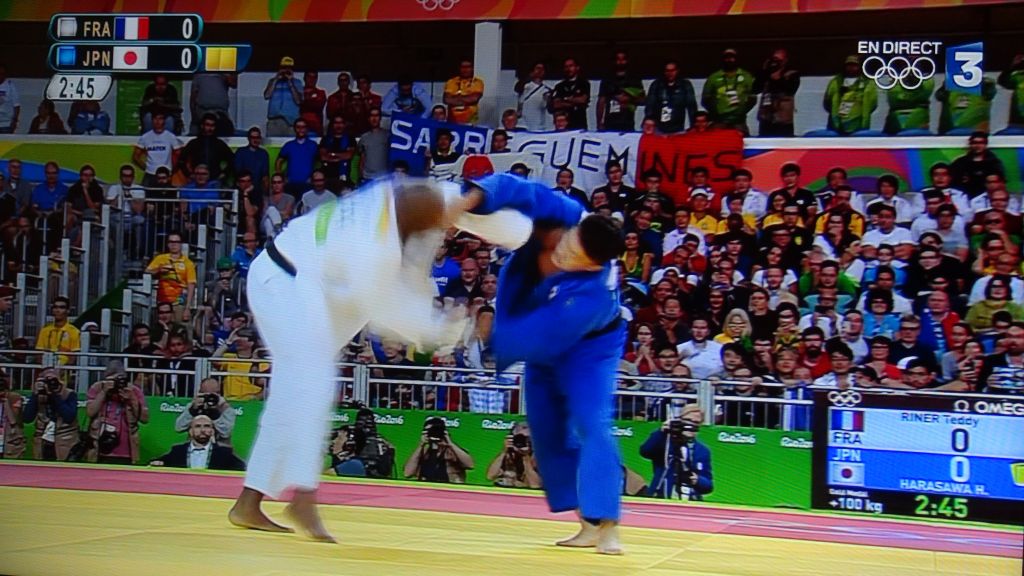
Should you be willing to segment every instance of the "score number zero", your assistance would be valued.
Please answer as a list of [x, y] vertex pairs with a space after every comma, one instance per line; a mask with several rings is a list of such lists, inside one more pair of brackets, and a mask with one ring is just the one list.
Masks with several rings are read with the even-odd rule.
[[108, 75], [57, 74], [50, 79], [46, 89], [46, 99], [57, 101], [80, 100], [103, 100], [107, 95], [112, 85], [112, 77]]

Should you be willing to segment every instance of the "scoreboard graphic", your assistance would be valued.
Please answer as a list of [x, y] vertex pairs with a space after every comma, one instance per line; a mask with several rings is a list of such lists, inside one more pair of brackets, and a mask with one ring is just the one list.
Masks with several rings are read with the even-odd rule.
[[47, 97], [54, 100], [103, 99], [112, 84], [109, 74], [190, 74], [200, 72], [234, 73], [244, 69], [251, 55], [251, 45], [199, 45], [204, 25], [201, 16], [194, 14], [56, 14], [50, 20], [49, 35], [55, 41], [48, 52], [48, 66], [56, 72], [47, 89]]
[[815, 414], [824, 416], [815, 420], [812, 477], [812, 507], [821, 509], [1006, 523], [1024, 525], [1024, 399], [893, 394], [873, 394], [850, 390], [816, 391]]

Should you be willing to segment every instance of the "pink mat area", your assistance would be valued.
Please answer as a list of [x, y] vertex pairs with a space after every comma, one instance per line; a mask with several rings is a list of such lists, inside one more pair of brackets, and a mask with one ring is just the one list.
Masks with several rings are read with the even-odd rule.
[[[1021, 558], [1024, 547], [1024, 533], [952, 525], [766, 510], [738, 509], [719, 506], [676, 505], [653, 501], [624, 503], [623, 525], [670, 530], [767, 537]], [[157, 470], [100, 468], [36, 465], [0, 465], [0, 485], [25, 487], [143, 493], [222, 498], [235, 498], [242, 486], [242, 477], [206, 474], [168, 473]], [[570, 514], [551, 514], [537, 493], [521, 495], [464, 490], [442, 486], [400, 486], [326, 482], [321, 485], [320, 500], [326, 504], [402, 509], [554, 520], [575, 520]]]

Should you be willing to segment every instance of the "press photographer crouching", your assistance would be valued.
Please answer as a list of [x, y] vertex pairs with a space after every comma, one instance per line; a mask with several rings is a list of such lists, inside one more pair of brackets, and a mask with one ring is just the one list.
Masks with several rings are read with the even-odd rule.
[[465, 483], [466, 471], [474, 468], [474, 461], [470, 455], [451, 440], [445, 421], [437, 416], [425, 419], [420, 447], [415, 450], [404, 466], [404, 477], [414, 477], [422, 481], [452, 483]]
[[198, 393], [186, 410], [180, 413], [175, 423], [175, 432], [183, 432], [189, 430], [192, 420], [199, 415], [207, 416], [212, 420], [217, 444], [223, 446], [231, 446], [231, 436], [235, 423], [237, 414], [235, 409], [229, 405], [220, 392], [221, 388], [220, 382], [213, 378], [207, 378], [200, 383]]
[[245, 470], [245, 463], [233, 453], [230, 446], [221, 446], [214, 440], [215, 432], [214, 421], [208, 416], [204, 414], [198, 414], [191, 419], [188, 430], [189, 441], [178, 445], [174, 445], [168, 453], [149, 463], [153, 466], [158, 466], [208, 470]]
[[710, 450], [696, 439], [703, 417], [700, 407], [695, 404], [688, 404], [682, 410], [678, 418], [669, 419], [660, 429], [653, 432], [640, 448], [640, 455], [651, 460], [654, 472], [649, 491], [651, 496], [662, 498], [676, 498], [690, 500], [702, 500], [703, 496], [713, 491], [713, 483]]
[[542, 487], [542, 481], [538, 471], [533, 451], [532, 440], [528, 423], [524, 422], [517, 422], [513, 427], [510, 434], [505, 437], [504, 449], [492, 462], [487, 469], [487, 479], [494, 481], [496, 486], [538, 489]]
[[352, 476], [378, 478], [389, 478], [394, 474], [395, 447], [378, 433], [374, 414], [371, 410], [364, 408], [359, 410], [355, 424], [343, 426], [333, 432], [331, 440], [331, 471], [340, 476]]
[[121, 464], [136, 464], [139, 457], [139, 424], [149, 422], [149, 413], [143, 392], [140, 388], [131, 383], [121, 362], [113, 359], [108, 365], [101, 380], [92, 385], [87, 392], [87, 413], [90, 419], [89, 432], [92, 444], [86, 453], [86, 460], [90, 462]]
[[56, 369], [48, 368], [40, 372], [32, 388], [32, 395], [26, 403], [22, 412], [22, 421], [26, 423], [34, 421], [35, 427], [33, 451], [34, 459], [65, 461], [79, 439], [79, 428], [77, 414], [77, 393], [67, 388]]

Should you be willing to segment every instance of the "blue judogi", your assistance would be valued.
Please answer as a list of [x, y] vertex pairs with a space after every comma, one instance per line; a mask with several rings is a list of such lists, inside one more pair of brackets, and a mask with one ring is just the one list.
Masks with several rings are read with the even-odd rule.
[[[615, 283], [610, 281], [610, 264], [595, 272], [562, 272], [543, 278], [536, 265], [541, 246], [535, 238], [516, 251], [500, 273], [492, 347], [496, 353], [499, 372], [513, 362], [524, 361], [526, 405], [535, 453], [550, 509], [555, 512], [579, 509], [583, 518], [618, 520], [620, 515], [620, 494], [623, 481], [618, 446], [611, 433], [615, 375], [625, 336]], [[575, 201], [555, 194], [539, 184], [504, 174], [487, 177], [476, 184], [486, 191], [484, 201], [474, 212], [488, 214], [502, 208], [515, 208], [532, 219], [536, 225], [570, 228], [579, 222], [583, 208]]]

